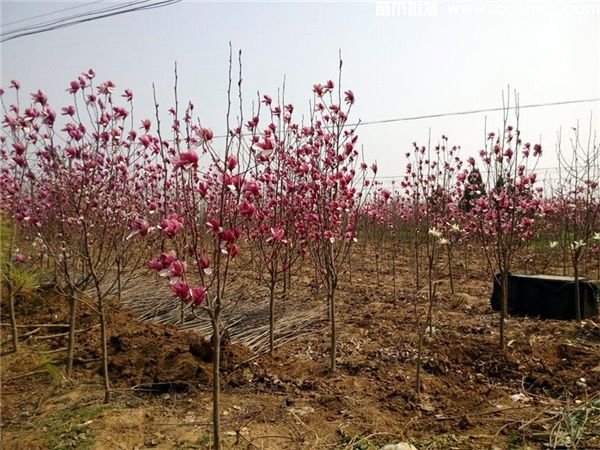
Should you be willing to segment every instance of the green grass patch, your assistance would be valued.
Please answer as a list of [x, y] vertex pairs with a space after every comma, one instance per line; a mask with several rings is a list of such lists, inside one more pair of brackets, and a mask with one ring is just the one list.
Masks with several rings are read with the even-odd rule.
[[411, 443], [416, 447], [420, 449], [434, 450], [438, 450], [446, 449], [452, 446], [456, 447], [469, 441], [471, 437], [467, 435], [458, 435], [451, 433], [446, 434], [442, 434], [438, 436], [434, 436], [420, 439], [416, 438], [411, 438]]
[[59, 411], [53, 414], [42, 422], [42, 426], [45, 428], [44, 439], [50, 450], [63, 450], [76, 448], [83, 450], [91, 448], [94, 441], [94, 435], [90, 428], [90, 421], [96, 418], [102, 413], [111, 407], [108, 405], [88, 405]]

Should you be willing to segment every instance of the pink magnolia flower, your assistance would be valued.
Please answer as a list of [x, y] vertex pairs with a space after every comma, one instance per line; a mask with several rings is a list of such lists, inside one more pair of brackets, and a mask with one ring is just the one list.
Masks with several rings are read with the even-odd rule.
[[43, 91], [39, 90], [35, 93], [31, 94], [32, 99], [35, 103], [39, 103], [42, 107], [46, 105], [48, 101], [48, 97]]
[[66, 91], [72, 94], [75, 94], [81, 87], [79, 80], [75, 80], [70, 82], [69, 88], [66, 89]]
[[240, 248], [239, 246], [234, 244], [233, 246], [232, 244], [230, 251], [230, 255], [232, 259], [236, 257], [239, 253], [240, 252]]
[[160, 223], [159, 228], [163, 231], [163, 235], [170, 237], [172, 237], [179, 233], [182, 229], [184, 220], [183, 218], [175, 214], [168, 217], [170, 218], [165, 219]]
[[168, 266], [172, 264], [176, 259], [177, 261], [177, 255], [175, 251], [171, 250], [172, 251], [162, 253], [160, 256], [160, 259], [163, 265], [163, 268]]
[[230, 229], [222, 232], [220, 238], [224, 241], [230, 244], [234, 242], [236, 238], [236, 234], [234, 229]]
[[532, 230], [528, 230], [523, 234], [523, 238], [526, 239], [532, 239], [535, 235], [535, 234]]
[[534, 224], [534, 219], [528, 218], [529, 217], [524, 217], [521, 222], [521, 226], [524, 228], [528, 228]]
[[198, 191], [201, 195], [203, 198], [207, 195], [209, 187], [207, 183], [202, 181], [201, 180], [198, 184]]
[[181, 298], [183, 300], [187, 300], [190, 296], [190, 289], [188, 283], [184, 281], [179, 281], [172, 285], [171, 286], [171, 290], [173, 294], [177, 297]]
[[151, 123], [150, 119], [143, 119], [141, 122], [142, 128], [147, 132], [149, 131], [151, 127]]
[[209, 128], [201, 128], [200, 131], [200, 135], [204, 140], [206, 142], [210, 142], [213, 138], [214, 134], [213, 131]]
[[216, 218], [212, 218], [214, 219], [209, 219], [209, 221], [205, 224], [215, 233], [220, 233], [222, 232], [222, 228], [220, 225], [220, 220]]
[[161, 260], [159, 259], [154, 259], [154, 260], [149, 261], [147, 266], [152, 270], [159, 271], [163, 269], [163, 264]]
[[260, 157], [266, 158], [271, 155], [274, 150], [275, 146], [273, 140], [267, 137], [265, 137], [263, 142], [256, 143], [252, 145], [252, 149], [257, 152]]
[[121, 119], [125, 119], [129, 114], [129, 113], [126, 109], [121, 107], [115, 106], [113, 109], [115, 117]]
[[251, 203], [247, 202], [243, 202], [240, 208], [240, 212], [243, 216], [250, 217], [254, 214], [255, 210], [255, 206]]
[[28, 259], [27, 255], [20, 253], [15, 253], [14, 256], [14, 260], [19, 263], [25, 263]]
[[185, 272], [186, 268], [186, 264], [183, 262], [179, 260], [174, 260], [176, 261], [173, 261], [168, 269], [168, 271], [167, 275], [172, 278], [178, 278], [182, 276]]
[[44, 124], [50, 127], [52, 127], [55, 121], [56, 117], [56, 113], [52, 108], [48, 107], [47, 106], [45, 114], [45, 117], [43, 121]]
[[191, 167], [196, 168], [198, 167], [198, 154], [193, 150], [191, 149], [186, 152], [181, 153], [173, 159], [173, 164], [175, 169]]
[[127, 101], [132, 101], [133, 99], [133, 93], [131, 89], [125, 89], [124, 94], [122, 94], [122, 97], [127, 99]]
[[113, 82], [109, 80], [101, 84], [98, 88], [98, 93], [103, 94], [109, 94], [113, 92], [116, 87], [114, 83]]
[[21, 142], [17, 142], [12, 144], [14, 150], [17, 155], [22, 155], [24, 154], [26, 149], [26, 145], [25, 144]]
[[21, 83], [17, 80], [11, 80], [10, 87], [15, 89], [18, 90], [20, 89], [21, 85]]
[[355, 101], [355, 97], [353, 92], [350, 90], [346, 91], [345, 92], [345, 102], [350, 105], [353, 105]]
[[198, 258], [198, 266], [206, 275], [210, 275], [212, 273], [211, 262], [209, 259], [204, 256], [202, 256]]
[[12, 159], [17, 165], [21, 167], [25, 167], [27, 166], [27, 162], [25, 158], [21, 155], [16, 155], [12, 157]]
[[234, 193], [236, 193], [241, 189], [244, 184], [244, 178], [243, 176], [238, 174], [233, 176], [227, 175], [225, 177], [225, 183], [228, 188]]
[[69, 105], [69, 106], [61, 108], [61, 114], [71, 116], [71, 117], [75, 115], [76, 111], [75, 107], [73, 105]]
[[284, 236], [284, 230], [279, 228], [274, 228], [272, 227], [270, 228], [271, 236], [267, 241], [267, 242], [272, 241], [278, 243], [276, 242], [281, 242]]
[[146, 237], [150, 231], [150, 224], [146, 219], [136, 218], [131, 225], [132, 228], [143, 237]]
[[191, 296], [194, 306], [198, 306], [197, 307], [201, 306], [207, 297], [207, 289], [204, 287], [197, 287], [191, 289]]
[[251, 182], [246, 183], [245, 188], [246, 191], [256, 197], [260, 196], [260, 188], [258, 183], [253, 181], [249, 181]]
[[227, 162], [227, 167], [230, 171], [234, 170], [237, 165], [238, 161], [236, 156], [234, 155], [229, 155]]

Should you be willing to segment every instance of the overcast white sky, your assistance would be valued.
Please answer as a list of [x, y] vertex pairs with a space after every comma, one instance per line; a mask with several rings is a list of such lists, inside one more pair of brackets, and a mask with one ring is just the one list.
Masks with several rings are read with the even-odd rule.
[[[193, 99], [204, 123], [220, 134], [224, 129], [228, 42], [243, 50], [244, 82], [247, 105], [257, 92], [275, 94], [286, 75], [287, 98], [305, 112], [313, 83], [337, 78], [338, 49], [342, 49], [344, 64], [343, 87], [354, 91], [358, 100], [352, 118], [366, 121], [501, 106], [501, 91], [509, 84], [519, 90], [522, 104], [538, 103], [600, 97], [600, 2], [459, 2], [455, 1], [341, 2], [213, 2], [185, 1], [168, 7], [114, 17], [51, 32], [25, 37], [0, 44], [2, 68], [1, 86], [7, 86], [11, 78], [19, 79], [27, 91], [43, 88], [56, 108], [70, 103], [65, 88], [80, 72], [93, 67], [101, 80], [113, 79], [119, 88], [132, 88], [136, 95], [136, 118], [152, 115], [151, 83], [156, 82], [161, 106], [172, 105], [173, 61], [179, 65], [181, 99]], [[367, 159], [378, 161], [383, 177], [403, 173], [403, 155], [413, 141], [425, 142], [430, 127], [434, 137], [445, 133], [454, 144], [462, 145], [464, 155], [476, 152], [483, 146], [484, 114], [365, 126], [359, 132]], [[596, 128], [600, 121], [600, 102], [522, 110], [521, 127], [525, 140], [542, 139], [546, 152], [541, 166], [553, 166], [553, 148], [558, 127], [569, 128], [580, 119], [587, 125], [592, 109]], [[1, 2], [2, 32], [73, 13], [105, 7], [110, 1], [95, 2], [79, 9], [12, 25], [5, 24], [60, 9], [81, 6], [86, 2], [6, 1]], [[500, 126], [499, 114], [487, 114], [490, 128]]]

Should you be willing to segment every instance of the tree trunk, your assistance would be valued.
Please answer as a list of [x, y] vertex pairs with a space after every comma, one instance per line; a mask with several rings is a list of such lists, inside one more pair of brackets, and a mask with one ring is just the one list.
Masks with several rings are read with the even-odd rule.
[[213, 422], [213, 450], [221, 450], [220, 408], [220, 371], [221, 333], [219, 319], [218, 315], [212, 319], [213, 331], [213, 384], [212, 388], [213, 406], [212, 416]]
[[117, 269], [117, 290], [118, 288], [117, 294], [119, 305], [123, 304], [122, 303], [122, 278], [121, 263], [120, 259], [117, 259], [116, 265]]
[[72, 378], [73, 365], [75, 342], [76, 314], [76, 299], [71, 291], [68, 296], [69, 310], [69, 332], [68, 337], [67, 360], [67, 378]]
[[108, 403], [110, 400], [110, 385], [108, 369], [108, 356], [107, 339], [106, 318], [104, 301], [101, 299], [99, 299], [98, 303], [100, 318], [101, 344], [102, 356], [102, 360], [104, 392], [104, 403]]
[[380, 279], [379, 260], [379, 253], [377, 250], [375, 253], [376, 277], [377, 283], [377, 288], [381, 287], [380, 286]]
[[426, 331], [421, 329], [420, 325], [418, 325], [418, 339], [417, 354], [417, 358], [416, 365], [417, 363], [416, 372], [416, 392], [419, 397], [421, 390], [421, 374], [422, 356], [423, 338]]
[[419, 249], [418, 236], [415, 242], [415, 260], [416, 280], [416, 287], [417, 293], [420, 289], [420, 274]]
[[329, 305], [330, 325], [331, 325], [330, 332], [330, 370], [333, 375], [336, 371], [336, 354], [337, 346], [336, 333], [335, 298], [336, 284], [335, 280], [328, 279], [328, 301]]
[[433, 332], [433, 327], [432, 323], [433, 323], [432, 317], [433, 313], [434, 294], [433, 279], [433, 266], [434, 262], [432, 257], [429, 257], [428, 278], [428, 310], [426, 324], [426, 330], [429, 329], [429, 335], [432, 336]]
[[500, 347], [503, 352], [506, 350], [505, 339], [505, 319], [508, 314], [508, 296], [509, 292], [508, 279], [508, 273], [504, 270], [501, 275], [501, 304], [500, 327]]
[[456, 294], [455, 293], [453, 276], [452, 263], [452, 251], [450, 245], [448, 245], [448, 250], [447, 248], [448, 254], [448, 266], [449, 276], [450, 290], [452, 295]]
[[15, 293], [16, 295], [12, 271], [14, 252], [16, 244], [17, 224], [13, 219], [12, 228], [9, 236], [11, 241], [6, 261], [6, 270], [9, 305], [9, 311], [11, 326], [11, 331], [13, 348], [13, 352], [17, 353], [19, 350], [18, 334], [16, 317], [15, 306]]
[[425, 333], [425, 329], [421, 325], [419, 313], [418, 308], [418, 293], [416, 293], [414, 300], [414, 308], [416, 323], [416, 327], [418, 335], [417, 349], [416, 372], [416, 376], [415, 380], [416, 384], [415, 389], [418, 397], [420, 396], [421, 388], [421, 372], [422, 358], [423, 338]]
[[274, 314], [275, 288], [277, 280], [277, 275], [276, 268], [274, 263], [272, 263], [270, 274], [269, 297], [269, 353], [272, 355], [274, 352], [274, 327], [275, 329]]
[[15, 309], [15, 296], [13, 287], [12, 280], [9, 280], [7, 284], [8, 284], [9, 310], [10, 317], [12, 338], [13, 350], [16, 354], [19, 351], [18, 334]]
[[[349, 281], [351, 285], [352, 283], [352, 255], [349, 255], [348, 259], [349, 273]], [[599, 277], [600, 279], [600, 276]]]
[[574, 271], [574, 277], [575, 299], [575, 315], [577, 322], [582, 320], [581, 312], [580, 295], [580, 287], [579, 272], [578, 263], [576, 262], [573, 267]]
[[392, 265], [393, 285], [393, 300], [395, 301], [397, 297], [396, 280], [396, 255], [395, 244], [392, 253]]

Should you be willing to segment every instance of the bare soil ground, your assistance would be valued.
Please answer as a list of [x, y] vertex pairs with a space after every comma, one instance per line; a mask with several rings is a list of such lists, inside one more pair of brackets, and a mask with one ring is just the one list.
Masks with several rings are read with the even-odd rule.
[[[379, 287], [371, 264], [355, 259], [351, 281], [346, 276], [338, 296], [338, 372], [332, 376], [328, 371], [329, 336], [327, 320], [313, 324], [314, 331], [278, 348], [273, 356], [255, 356], [252, 351], [233, 342], [226, 347], [223, 368], [223, 426], [226, 448], [297, 449], [374, 449], [388, 443], [410, 442], [420, 449], [546, 448], [551, 446], [584, 449], [600, 448], [600, 329], [597, 318], [580, 323], [538, 320], [534, 318], [511, 318], [508, 323], [508, 344], [506, 356], [498, 349], [498, 318], [489, 305], [491, 286], [485, 274], [457, 264], [456, 294], [450, 296], [447, 279], [440, 282], [433, 320], [433, 333], [425, 339], [422, 396], [415, 394], [415, 368], [417, 341], [415, 310], [422, 315], [427, 303], [424, 298], [414, 301], [408, 272], [409, 258], [398, 258], [397, 294], [394, 299], [391, 268], [383, 258]], [[2, 355], [1, 425], [3, 449], [167, 449], [208, 448], [210, 444], [210, 363], [190, 352], [190, 343], [198, 343], [198, 335], [172, 326], [138, 320], [132, 311], [111, 302], [109, 327], [110, 375], [114, 390], [112, 404], [102, 405], [97, 320], [95, 314], [81, 305], [75, 379], [67, 382], [63, 375], [65, 336], [47, 337], [66, 332], [68, 328], [32, 326], [66, 323], [66, 302], [48, 292], [20, 300], [17, 311], [22, 334], [40, 329], [22, 339], [22, 352]], [[311, 293], [309, 274], [295, 279], [292, 302], [302, 302], [306, 308], [323, 309], [324, 294]], [[9, 329], [3, 319], [2, 333], [3, 351], [9, 349]]]

